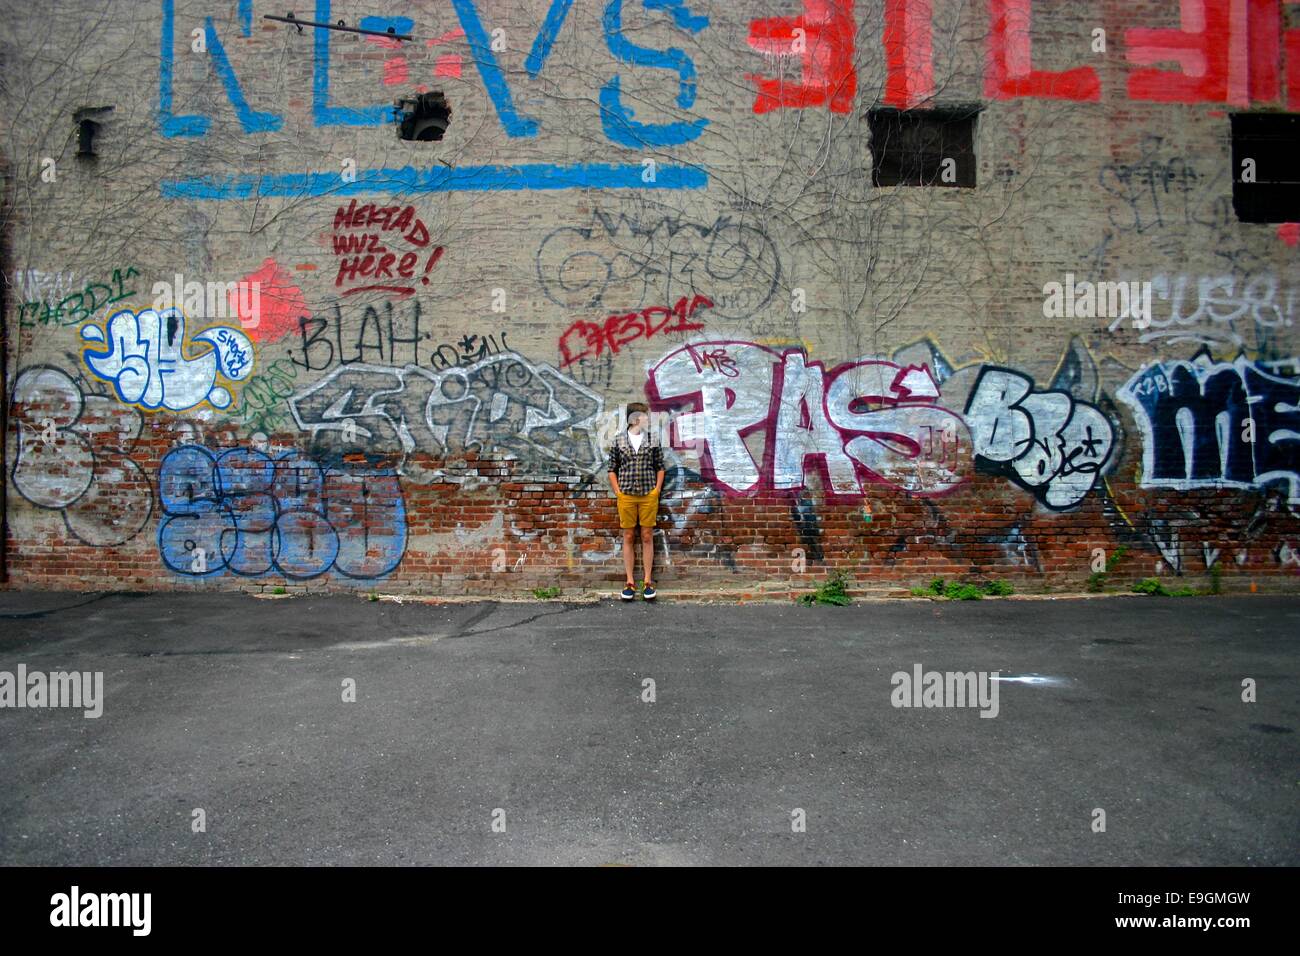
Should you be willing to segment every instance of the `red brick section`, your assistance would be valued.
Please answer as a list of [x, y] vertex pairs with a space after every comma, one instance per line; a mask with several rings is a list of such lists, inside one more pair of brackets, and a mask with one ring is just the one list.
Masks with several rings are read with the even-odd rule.
[[[884, 488], [865, 497], [872, 510], [869, 523], [860, 505], [824, 504], [813, 488], [806, 493], [816, 518], [793, 508], [794, 496], [769, 492], [745, 498], [711, 497], [711, 507], [691, 509], [692, 499], [664, 494], [658, 533], [666, 536], [672, 564], [664, 562], [662, 541], [656, 540], [654, 576], [666, 588], [751, 588], [761, 582], [786, 582], [793, 588], [811, 588], [834, 570], [844, 571], [863, 589], [920, 585], [937, 576], [966, 579], [1006, 578], [1021, 592], [1084, 589], [1098, 547], [1109, 557], [1122, 544], [1129, 549], [1106, 580], [1113, 589], [1158, 574], [1168, 586], [1207, 586], [1206, 548], [1217, 550], [1224, 591], [1285, 588], [1297, 573], [1296, 565], [1279, 559], [1300, 543], [1300, 522], [1277, 496], [1219, 490], [1169, 491], [1138, 488], [1132, 481], [1109, 480], [1110, 495], [1093, 491], [1074, 512], [1049, 512], [1001, 477], [980, 475], [942, 499], [918, 499]], [[11, 588], [178, 590], [287, 588], [294, 591], [371, 591], [425, 595], [526, 593], [536, 587], [607, 588], [623, 580], [621, 537], [614, 506], [602, 474], [585, 483], [512, 479], [513, 461], [463, 456], [461, 474], [483, 480], [476, 490], [448, 480], [425, 484], [403, 480], [408, 535], [406, 552], [397, 570], [380, 579], [352, 579], [333, 571], [302, 582], [275, 575], [246, 578], [227, 572], [198, 577], [170, 572], [159, 558], [157, 476], [162, 457], [174, 446], [176, 420], [150, 416], [131, 454], [152, 482], [153, 517], [133, 539], [118, 547], [89, 547], [70, 534], [59, 511], [35, 508], [14, 494], [10, 504], [28, 509], [20, 526], [34, 532], [7, 540]], [[204, 433], [209, 448], [247, 446], [232, 430]], [[1112, 474], [1133, 474], [1132, 452], [1123, 453]], [[439, 461], [416, 455], [408, 465], [435, 469]], [[794, 572], [795, 549], [803, 549], [807, 570]], [[1151, 527], [1154, 517], [1159, 541], [1133, 529]], [[1168, 564], [1175, 555], [1181, 562], [1181, 579]], [[122, 494], [141, 495], [142, 489], [124, 487]], [[501, 531], [490, 530], [500, 514]]]

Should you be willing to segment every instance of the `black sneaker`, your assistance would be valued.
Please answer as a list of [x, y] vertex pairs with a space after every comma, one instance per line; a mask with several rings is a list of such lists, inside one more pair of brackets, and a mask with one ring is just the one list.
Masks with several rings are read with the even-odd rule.
[[625, 601], [630, 601], [635, 599], [636, 595], [636, 591], [632, 585], [626, 585], [620, 595], [621, 599]]

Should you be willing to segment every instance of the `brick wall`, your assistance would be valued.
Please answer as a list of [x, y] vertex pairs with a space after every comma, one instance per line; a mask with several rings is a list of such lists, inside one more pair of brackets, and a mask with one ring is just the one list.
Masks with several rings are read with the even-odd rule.
[[[647, 10], [641, 2], [377, 4], [319, 0], [297, 16], [411, 36], [408, 41], [277, 23], [265, 2], [57, 2], [37, 16], [7, 18], [0, 50], [13, 81], [3, 109], [7, 584], [22, 588], [334, 588], [439, 594], [604, 586], [622, 581], [622, 540], [603, 463], [628, 401], [648, 402], [669, 465], [655, 538], [656, 578], [665, 585], [815, 581], [842, 569], [864, 586], [920, 585], [937, 576], [1013, 579], [1022, 590], [1077, 589], [1122, 547], [1109, 578], [1204, 586], [1214, 567], [1224, 589], [1287, 587], [1298, 566], [1295, 342], [1300, 225], [1240, 223], [1234, 210], [1231, 113], [1283, 113], [1300, 101], [1300, 4], [1219, 0], [1052, 3], [1026, 0], [676, 3]], [[973, 110], [976, 188], [872, 186], [871, 109]], [[1045, 308], [1051, 289], [1149, 282], [1150, 318]], [[442, 93], [451, 112], [441, 141], [402, 141], [397, 118], [428, 92]], [[78, 156], [78, 120], [95, 122], [94, 157]]]

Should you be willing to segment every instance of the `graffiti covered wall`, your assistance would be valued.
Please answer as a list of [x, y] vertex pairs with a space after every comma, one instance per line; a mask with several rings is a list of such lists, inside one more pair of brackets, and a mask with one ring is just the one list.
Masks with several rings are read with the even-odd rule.
[[[374, 589], [432, 594], [611, 585], [623, 579], [621, 538], [604, 464], [628, 401], [647, 402], [668, 462], [655, 548], [663, 585], [802, 581], [843, 569], [865, 587], [919, 584], [938, 574], [1014, 578], [1024, 590], [1077, 587], [1122, 548], [1113, 579], [1215, 576], [1225, 588], [1286, 587], [1300, 571], [1299, 222], [1242, 223], [1234, 205], [1234, 114], [1300, 112], [1300, 5], [1278, 0], [1160, 0], [1142, 5], [1032, 0], [544, 0], [312, 1], [296, 17], [362, 32], [269, 20], [285, 11], [257, 0], [53, 0], [46, 14], [0, 22], [0, 51], [14, 80], [3, 92], [6, 557], [11, 587]], [[964, 122], [970, 137], [947, 168], [949, 143], [872, 136], [898, 113]], [[880, 172], [933, 161], [926, 185], [876, 185]]]

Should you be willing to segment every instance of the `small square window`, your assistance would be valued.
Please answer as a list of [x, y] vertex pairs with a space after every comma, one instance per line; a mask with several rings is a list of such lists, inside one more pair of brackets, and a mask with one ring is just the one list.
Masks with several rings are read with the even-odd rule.
[[921, 110], [874, 109], [868, 112], [873, 159], [872, 180], [874, 186], [937, 186], [973, 188], [976, 184], [976, 158], [974, 148], [974, 133], [979, 107], [961, 107]]
[[1300, 114], [1250, 113], [1231, 115], [1233, 199], [1234, 209], [1240, 221], [1250, 223], [1283, 223], [1300, 221]]

